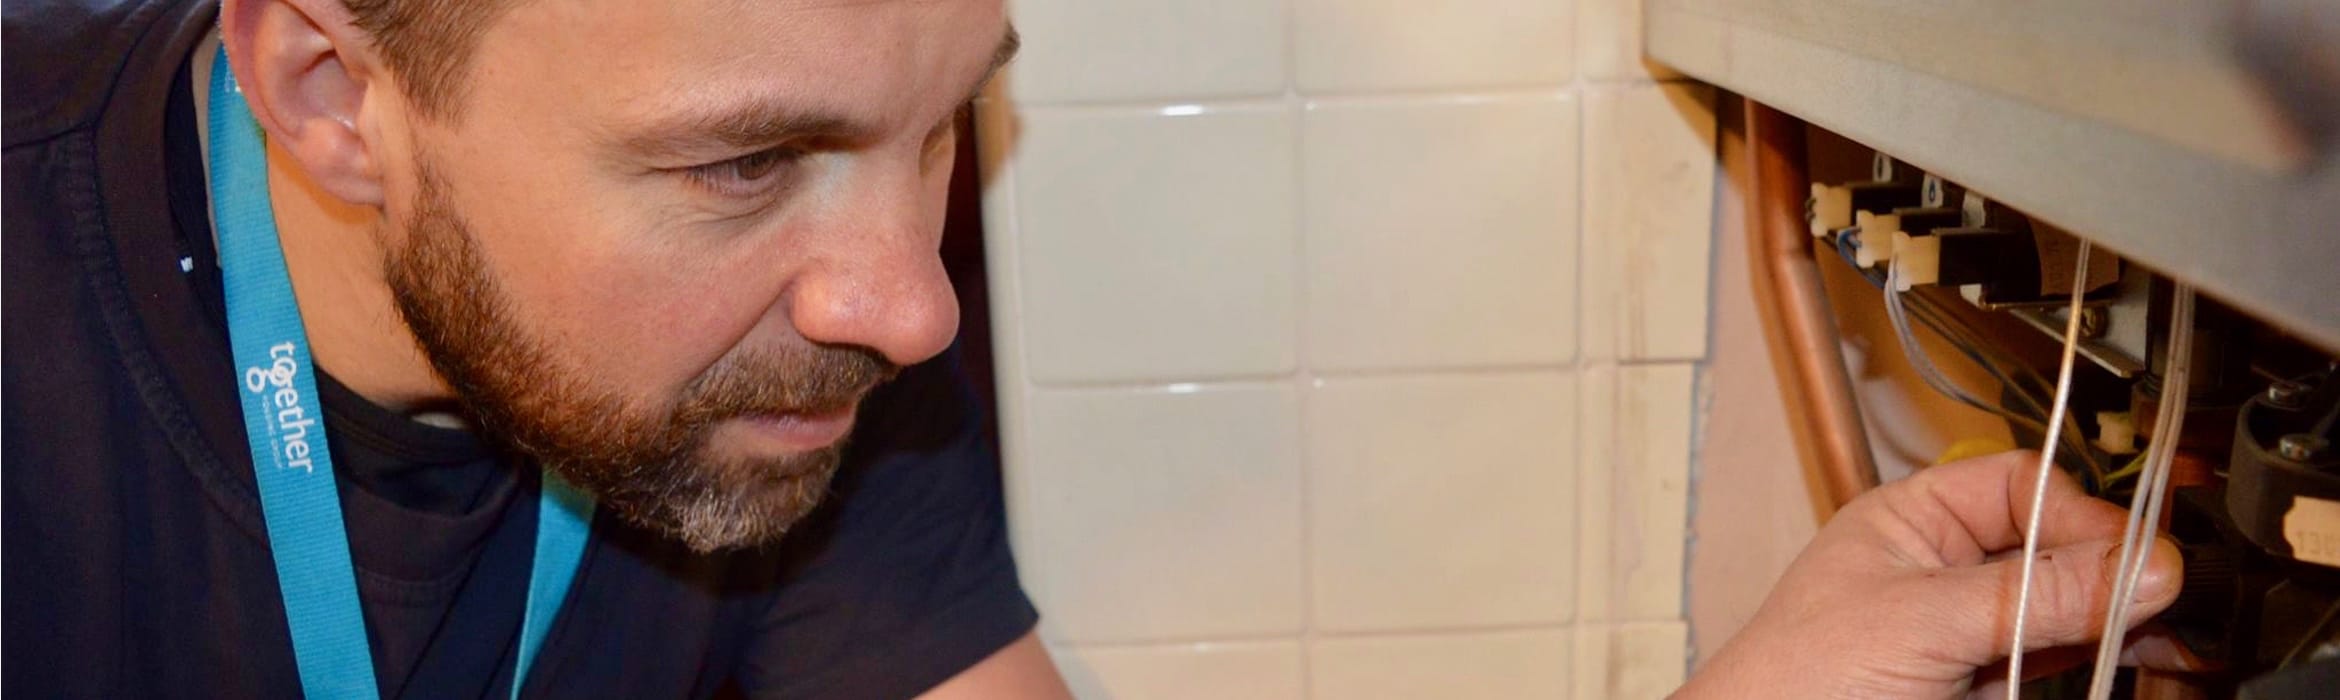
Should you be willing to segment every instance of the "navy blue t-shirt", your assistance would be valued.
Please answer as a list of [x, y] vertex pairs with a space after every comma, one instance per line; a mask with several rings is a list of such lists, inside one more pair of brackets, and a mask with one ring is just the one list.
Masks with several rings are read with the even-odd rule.
[[[299, 688], [238, 410], [193, 130], [185, 61], [217, 14], [214, 2], [11, 2], [5, 6], [5, 120], [4, 381], [0, 503], [6, 695], [26, 697], [293, 697]], [[528, 697], [707, 697], [728, 686], [754, 697], [906, 697], [931, 688], [1029, 631], [1037, 618], [1020, 587], [1005, 537], [997, 464], [955, 353], [911, 369], [871, 397], [827, 503], [776, 546], [708, 556], [606, 516], [599, 518], [578, 579], [523, 690]], [[507, 692], [533, 540], [537, 472], [467, 433], [421, 425], [368, 403], [320, 372], [320, 387], [375, 665], [384, 698], [501, 698]]]

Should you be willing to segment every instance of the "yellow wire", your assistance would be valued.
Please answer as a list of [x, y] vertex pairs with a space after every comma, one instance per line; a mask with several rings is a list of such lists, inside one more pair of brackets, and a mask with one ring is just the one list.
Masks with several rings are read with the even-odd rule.
[[2103, 476], [2101, 483], [2107, 487], [2121, 480], [2141, 473], [2145, 463], [2145, 453], [2141, 451], [2136, 456], [2121, 468]]

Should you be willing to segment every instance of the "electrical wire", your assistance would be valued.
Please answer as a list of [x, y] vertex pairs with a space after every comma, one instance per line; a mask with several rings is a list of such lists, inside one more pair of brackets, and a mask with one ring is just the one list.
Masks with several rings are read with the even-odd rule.
[[2027, 526], [2024, 531], [2023, 559], [2008, 673], [2008, 700], [2020, 700], [2022, 672], [2030, 597], [2038, 551], [2040, 520], [2049, 476], [2069, 405], [2071, 380], [2074, 372], [2083, 296], [2088, 278], [2087, 273], [2092, 244], [2082, 239], [2077, 251], [2058, 377], [2047, 422], [2048, 428], [2032, 488]]
[[[1910, 294], [1907, 306], [1917, 320], [1949, 341], [1965, 356], [1988, 369], [1993, 370], [1994, 377], [2009, 387], [2019, 386], [2006, 373], [1998, 371], [1997, 363], [1984, 356], [1995, 353], [1974, 340], [1979, 336], [1961, 318], [1948, 312], [1929, 298], [1918, 294]], [[1886, 284], [1882, 274], [1861, 268], [1857, 259], [1857, 248], [1861, 245], [1856, 227], [1840, 230], [1835, 239], [1835, 245], [1840, 255], [1855, 272], [1874, 287], [1882, 289]], [[2022, 368], [2022, 373], [2044, 385], [2045, 381], [2018, 363], [2012, 363]]]
[[2140, 453], [2121, 468], [2103, 476], [2102, 489], [2108, 489], [2113, 485], [2126, 478], [2142, 473], [2150, 451]]
[[[1992, 374], [1996, 380], [2016, 394], [2035, 410], [2039, 409], [2038, 402], [2027, 392], [2045, 389], [2046, 382], [2026, 366], [2002, 355], [1978, 340], [1979, 334], [1961, 318], [1943, 308], [1924, 295], [1908, 294], [1906, 305], [1913, 318], [1950, 342], [1962, 354]], [[1881, 274], [1858, 268], [1856, 248], [1860, 245], [1856, 228], [1840, 232], [1836, 245], [1840, 254], [1870, 285], [1883, 289], [1886, 282]], [[2010, 373], [2005, 370], [2006, 365], [2018, 368], [2018, 372]], [[2019, 382], [2019, 378], [2032, 380], [2033, 384], [2029, 386]]]
[[1944, 375], [1918, 343], [1913, 332], [1898, 283], [1903, 273], [1901, 260], [1897, 258], [1887, 263], [1887, 278], [1882, 290], [1889, 321], [1909, 362], [1924, 382], [1936, 392], [1961, 403], [1996, 416], [2034, 431], [2045, 432], [2044, 427], [2038, 420], [1976, 397]]
[[[1978, 342], [1976, 332], [1960, 318], [1944, 309], [1923, 295], [1910, 294], [1905, 305], [1912, 317], [1949, 342], [1962, 354], [1992, 374], [1995, 379], [2015, 393], [2029, 405], [2037, 409], [2037, 401], [2027, 394], [2030, 389], [2017, 381], [2018, 376], [2035, 380], [2038, 385], [2046, 385], [2028, 367], [2004, 357], [1988, 357], [1997, 353], [1986, 344]], [[1835, 244], [1840, 256], [1866, 281], [1881, 290], [1887, 286], [1884, 275], [1861, 268], [1857, 261], [1857, 248], [1860, 244], [1857, 227], [1838, 231]], [[2002, 368], [2009, 364], [2021, 370], [2013, 375]]]
[[2195, 299], [2192, 288], [2180, 282], [2175, 286], [2168, 339], [2168, 360], [2163, 372], [2162, 390], [2152, 438], [2138, 486], [2133, 494], [2120, 551], [2121, 557], [2097, 651], [2088, 698], [2102, 700], [2110, 697], [2114, 671], [2133, 607], [2133, 594], [2151, 552], [2152, 537], [2158, 528], [2189, 394], [2193, 344], [2192, 335]]
[[[1992, 376], [2026, 411], [2022, 414], [2034, 419], [2022, 424], [2045, 434], [2038, 420], [2046, 417], [2048, 412], [2040, 395], [2052, 395], [2053, 387], [2027, 364], [2008, 356], [1990, 344], [1982, 341], [1982, 334], [1957, 314], [1949, 311], [1927, 296], [1913, 293], [1906, 295], [1908, 309], [1913, 317], [1949, 342], [1965, 356]], [[2087, 447], [2076, 419], [2066, 416], [2064, 447], [2086, 467], [2094, 480], [2105, 471], [2094, 452]], [[1882, 275], [1863, 274], [1874, 285], [1883, 286]], [[1848, 250], [1840, 241], [1840, 253], [1849, 255]]]
[[[2042, 422], [2049, 413], [2038, 394], [2053, 394], [2053, 387], [2025, 363], [2014, 359], [1981, 340], [1982, 334], [1957, 314], [1951, 312], [1925, 294], [1907, 293], [1904, 300], [1905, 314], [1950, 343], [1957, 351], [1993, 377], [2026, 411], [2017, 413], [2027, 418], [2018, 425], [2047, 434]], [[1888, 288], [1886, 274], [1864, 269], [1858, 264], [1857, 249], [1861, 244], [1858, 226], [1835, 231], [1834, 247], [1855, 273], [1880, 290]], [[2095, 483], [2101, 483], [2105, 469], [2093, 451], [2086, 446], [2076, 419], [2067, 416], [2064, 447], [2084, 464]], [[1983, 408], [1996, 415], [2001, 411]]]

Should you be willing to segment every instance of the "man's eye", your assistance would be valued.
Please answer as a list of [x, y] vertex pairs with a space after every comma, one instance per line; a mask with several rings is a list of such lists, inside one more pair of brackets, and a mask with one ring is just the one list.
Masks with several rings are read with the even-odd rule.
[[802, 150], [784, 147], [765, 150], [718, 162], [688, 168], [683, 172], [695, 184], [722, 195], [733, 196], [748, 196], [767, 190], [783, 178], [787, 170], [805, 155]]

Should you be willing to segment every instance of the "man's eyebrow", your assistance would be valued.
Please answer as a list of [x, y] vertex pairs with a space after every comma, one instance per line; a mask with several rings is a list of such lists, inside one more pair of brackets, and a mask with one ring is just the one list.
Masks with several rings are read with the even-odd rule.
[[849, 136], [866, 128], [864, 124], [840, 114], [805, 110], [800, 106], [781, 99], [763, 99], [740, 106], [710, 111], [696, 110], [666, 118], [621, 139], [620, 143], [629, 152], [656, 157], [692, 157], [708, 155], [702, 152], [711, 146], [731, 150], [762, 148], [805, 138]]
[[978, 97], [998, 72], [1014, 59], [1021, 46], [1020, 35], [1012, 24], [1007, 26], [1001, 40], [996, 46], [993, 56], [981, 79], [974, 85], [966, 101], [972, 101]]
[[[629, 152], [657, 157], [689, 157], [706, 155], [700, 152], [712, 145], [730, 150], [761, 148], [800, 139], [825, 137], [850, 138], [872, 126], [836, 113], [810, 111], [777, 99], [766, 99], [742, 106], [710, 111], [692, 111], [669, 117], [622, 139], [620, 143]], [[973, 85], [965, 102], [976, 98], [999, 70], [1014, 58], [1020, 47], [1020, 37], [1012, 25], [1006, 29], [982, 78]]]

